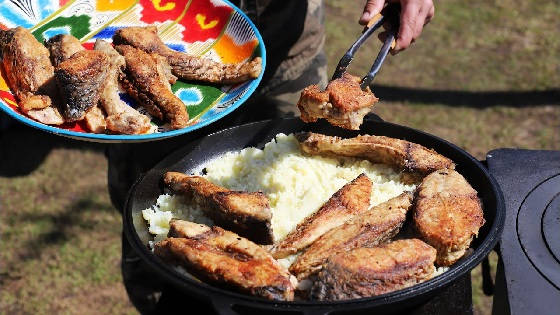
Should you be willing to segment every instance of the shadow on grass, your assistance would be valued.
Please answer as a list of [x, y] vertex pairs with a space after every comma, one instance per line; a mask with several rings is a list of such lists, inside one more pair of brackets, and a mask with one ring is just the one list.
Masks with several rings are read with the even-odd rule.
[[[5, 114], [0, 113], [0, 169], [0, 176], [9, 177], [27, 175], [38, 167], [53, 148], [68, 148], [98, 151], [102, 152], [105, 148], [104, 144], [93, 143], [75, 140], [47, 133], [9, 120]], [[476, 92], [453, 90], [418, 89], [383, 85], [374, 85], [373, 90], [380, 99], [385, 101], [430, 104], [441, 104], [449, 106], [460, 106], [478, 108], [483, 108], [495, 106], [526, 107], [545, 105], [560, 105], [560, 89], [554, 89], [539, 91], [498, 91]], [[237, 124], [241, 121], [238, 117], [245, 117], [252, 112], [245, 105], [245, 110], [237, 112], [237, 119]], [[232, 118], [223, 121], [236, 121]], [[213, 124], [214, 127], [221, 124]]]
[[461, 106], [477, 108], [483, 108], [495, 106], [527, 107], [543, 105], [560, 105], [560, 89], [555, 89], [539, 91], [497, 91], [477, 92], [463, 91], [457, 90], [453, 91], [425, 89], [420, 89], [400, 87], [380, 85], [374, 85], [372, 89], [378, 98], [385, 101], [418, 103], [427, 104], [431, 103], [452, 106]]
[[103, 152], [105, 146], [101, 144], [87, 142], [75, 140], [47, 133], [28, 126], [11, 121], [5, 121], [6, 115], [0, 112], [0, 116], [4, 115], [4, 117], [0, 117], [4, 122], [0, 130], [0, 176], [7, 177], [11, 177], [27, 175], [40, 166], [51, 150], [55, 148], [68, 148], [88, 150]]
[[77, 233], [87, 233], [99, 227], [99, 222], [84, 219], [83, 215], [88, 212], [115, 212], [109, 204], [92, 200], [93, 196], [87, 194], [66, 207], [62, 212], [49, 214], [41, 213], [27, 213], [18, 215], [16, 220], [20, 222], [47, 222], [51, 224], [48, 229], [23, 242], [18, 253], [19, 259], [13, 261], [22, 261], [38, 259], [41, 256], [42, 252], [52, 246], [61, 246], [78, 236]]

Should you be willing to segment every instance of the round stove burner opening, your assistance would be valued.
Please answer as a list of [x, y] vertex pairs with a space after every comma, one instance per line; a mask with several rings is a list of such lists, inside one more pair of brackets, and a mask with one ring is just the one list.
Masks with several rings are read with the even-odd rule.
[[560, 250], [560, 173], [549, 178], [538, 185], [526, 196], [519, 209], [516, 224], [518, 239], [526, 255], [538, 272], [554, 286], [560, 290]]
[[545, 242], [547, 246], [559, 264], [560, 262], [560, 192], [553, 199], [545, 210], [544, 214], [542, 218], [542, 227], [543, 235]]

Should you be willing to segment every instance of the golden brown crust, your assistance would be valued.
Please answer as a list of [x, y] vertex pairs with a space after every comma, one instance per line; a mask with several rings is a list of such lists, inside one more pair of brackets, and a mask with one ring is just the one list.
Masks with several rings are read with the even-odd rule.
[[463, 177], [457, 171], [444, 169], [434, 172], [426, 177], [418, 188], [414, 209], [414, 220], [415, 226], [423, 239], [438, 250], [437, 264], [445, 266], [451, 265], [464, 255], [472, 240], [478, 233], [479, 228], [484, 224], [482, 205], [475, 191]]
[[35, 115], [31, 118], [39, 117], [43, 123], [56, 122], [59, 119], [52, 119], [54, 110], [38, 111], [52, 106], [52, 100], [56, 95], [56, 86], [54, 78], [54, 69], [49, 59], [49, 51], [40, 43], [35, 38], [28, 30], [22, 27], [17, 27], [9, 30], [0, 30], [0, 46], [2, 57], [2, 62], [5, 71], [7, 82], [19, 103], [20, 108], [25, 112], [35, 110]]
[[374, 207], [367, 211], [354, 216], [341, 226], [334, 228], [323, 235], [309, 246], [307, 250], [299, 256], [289, 269], [291, 273], [297, 276], [300, 280], [308, 277], [312, 274], [319, 271], [328, 257], [338, 253], [345, 252], [358, 247], [372, 247], [382, 243], [392, 238], [398, 233], [406, 218], [406, 214], [412, 203], [413, 195], [411, 192], [405, 192], [400, 195]]
[[305, 122], [315, 122], [319, 118], [325, 118], [330, 123], [336, 126], [347, 129], [358, 130], [363, 121], [363, 117], [367, 114], [378, 100], [368, 87], [364, 92], [360, 87], [360, 79], [345, 72], [342, 77], [331, 81], [327, 86], [325, 91], [321, 91], [317, 85], [311, 85], [303, 90], [298, 103], [298, 107], [301, 113], [301, 119]]
[[214, 184], [202, 177], [198, 176], [191, 176], [176, 172], [167, 172], [164, 176], [164, 181], [167, 186], [174, 191], [183, 195], [202, 206], [202, 210], [218, 225], [231, 230], [260, 244], [272, 244], [273, 238], [271, 224], [272, 213], [271, 212], [268, 199], [262, 192], [254, 192], [232, 191], [223, 187]]
[[84, 120], [89, 131], [96, 133], [104, 133], [106, 129], [105, 115], [102, 109], [98, 106], [94, 106], [90, 111], [85, 114]]
[[363, 173], [355, 179], [341, 188], [317, 211], [304, 219], [304, 221], [297, 225], [295, 229], [285, 237], [285, 239], [274, 245], [271, 251], [275, 258], [282, 258], [295, 253], [311, 244], [322, 235], [333, 228], [342, 225], [347, 220], [353, 216], [368, 210], [370, 203], [372, 184], [371, 180]]
[[431, 278], [435, 270], [434, 263], [436, 256], [436, 250], [427, 244], [417, 239], [407, 239], [392, 242], [388, 244], [372, 248], [359, 248], [331, 256], [312, 287], [311, 296], [315, 299], [332, 301], [366, 297], [374, 296], [405, 288], [427, 280]]
[[68, 59], [76, 53], [85, 49], [81, 44], [79, 40], [72, 35], [64, 34], [60, 34], [50, 38], [50, 39], [45, 42], [45, 46], [49, 49], [50, 54], [50, 58], [54, 67], [57, 67], [59, 64]]
[[313, 155], [339, 156], [363, 158], [375, 163], [380, 163], [392, 166], [397, 170], [405, 172], [409, 177], [411, 173], [417, 173], [422, 177], [436, 170], [446, 168], [454, 169], [454, 163], [449, 159], [439, 154], [435, 151], [424, 147], [418, 144], [399, 139], [382, 136], [363, 135], [353, 138], [346, 139], [307, 132], [305, 133], [296, 134], [301, 150], [305, 153]]
[[256, 244], [233, 233], [216, 226], [211, 228], [207, 226], [186, 221], [174, 220], [170, 222], [170, 237], [163, 241], [156, 243], [154, 250], [155, 254], [168, 262], [182, 266], [196, 276], [208, 282], [234, 288], [243, 292], [273, 300], [293, 300], [295, 280], [287, 271], [276, 262], [268, 252]]
[[87, 112], [97, 105], [100, 95], [101, 87], [105, 80], [109, 66], [109, 60], [105, 53], [97, 51], [87, 50], [83, 50], [74, 54], [68, 59], [60, 63], [55, 72], [58, 87], [63, 100], [61, 108], [64, 117], [66, 121], [75, 121], [83, 119]]
[[107, 115], [106, 119], [107, 129], [113, 132], [124, 134], [142, 134], [148, 132], [152, 127], [149, 118], [128, 105], [120, 99], [119, 92], [119, 78], [122, 74], [122, 71], [126, 65], [124, 57], [119, 54], [109, 43], [98, 38], [95, 43], [94, 50], [105, 52], [109, 59], [110, 65], [106, 79], [102, 87], [100, 98], [100, 103], [103, 107]]
[[156, 27], [150, 26], [148, 27], [130, 27], [118, 29], [113, 37], [113, 42], [118, 45], [119, 44], [131, 45], [148, 53], [155, 53], [165, 57], [171, 67], [173, 74], [183, 79], [209, 82], [219, 84], [234, 84], [244, 82], [250, 79], [257, 78], [260, 74], [262, 67], [262, 59], [258, 57], [249, 62], [238, 64], [223, 64], [210, 59], [193, 56], [173, 50], [166, 46], [158, 36]]
[[125, 77], [122, 78], [122, 84], [128, 93], [132, 96], [154, 116], [159, 119], [166, 118], [170, 123], [172, 129], [179, 129], [187, 126], [189, 117], [184, 103], [176, 96], [172, 92], [169, 85], [169, 79], [163, 75], [159, 65], [152, 56], [139, 49], [126, 45], [119, 45], [114, 48], [125, 57], [126, 64]]

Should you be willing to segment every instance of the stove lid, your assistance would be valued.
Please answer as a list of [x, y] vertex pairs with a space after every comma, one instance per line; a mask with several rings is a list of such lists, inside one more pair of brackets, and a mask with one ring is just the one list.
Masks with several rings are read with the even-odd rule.
[[508, 303], [511, 314], [545, 314], [554, 309], [560, 309], [560, 151], [519, 150], [515, 149], [500, 149], [489, 152], [487, 156], [488, 167], [500, 185], [506, 202], [506, 222], [500, 245]]

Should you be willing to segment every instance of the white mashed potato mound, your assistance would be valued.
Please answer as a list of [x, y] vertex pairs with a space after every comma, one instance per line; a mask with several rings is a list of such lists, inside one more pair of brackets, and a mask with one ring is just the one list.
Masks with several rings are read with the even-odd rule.
[[269, 197], [272, 214], [272, 228], [275, 241], [281, 240], [309, 215], [317, 210], [339, 189], [362, 173], [366, 174], [373, 182], [371, 205], [372, 207], [400, 194], [404, 191], [414, 189], [415, 185], [405, 185], [400, 182], [400, 175], [388, 166], [380, 164], [373, 164], [367, 160], [355, 159], [340, 159], [315, 156], [306, 156], [301, 153], [297, 139], [292, 135], [278, 134], [275, 141], [268, 142], [263, 150], [255, 148], [247, 148], [237, 152], [231, 152], [209, 162], [205, 166], [207, 173], [206, 178], [214, 183], [234, 190], [255, 191], [262, 191]]
[[[366, 160], [358, 159], [341, 159], [316, 156], [306, 156], [301, 153], [297, 139], [292, 135], [278, 134], [274, 140], [266, 144], [264, 149], [248, 148], [239, 151], [227, 153], [206, 163], [204, 167], [206, 171], [205, 177], [212, 182], [230, 189], [255, 192], [260, 190], [269, 197], [272, 214], [272, 225], [274, 240], [279, 241], [295, 228], [303, 219], [319, 209], [336, 191], [362, 173], [364, 173], [374, 182], [371, 197], [371, 206], [377, 205], [406, 191], [412, 191], [416, 185], [406, 185], [400, 182], [400, 175], [387, 165], [374, 164]], [[144, 218], [150, 223], [150, 232], [159, 235], [169, 229], [170, 215], [163, 212], [170, 211], [172, 217], [211, 225], [210, 220], [204, 216], [200, 209], [184, 203], [181, 197], [162, 195], [158, 199], [156, 205], [143, 211]], [[290, 258], [285, 264], [291, 264]]]
[[204, 215], [204, 214], [200, 208], [194, 205], [189, 205], [182, 196], [163, 194], [158, 197], [156, 204], [149, 208], [142, 211], [143, 218], [148, 222], [150, 233], [156, 235], [154, 241], [156, 242], [160, 240], [165, 239], [169, 230], [169, 223], [172, 218], [176, 218], [208, 225], [213, 225], [213, 221]]

